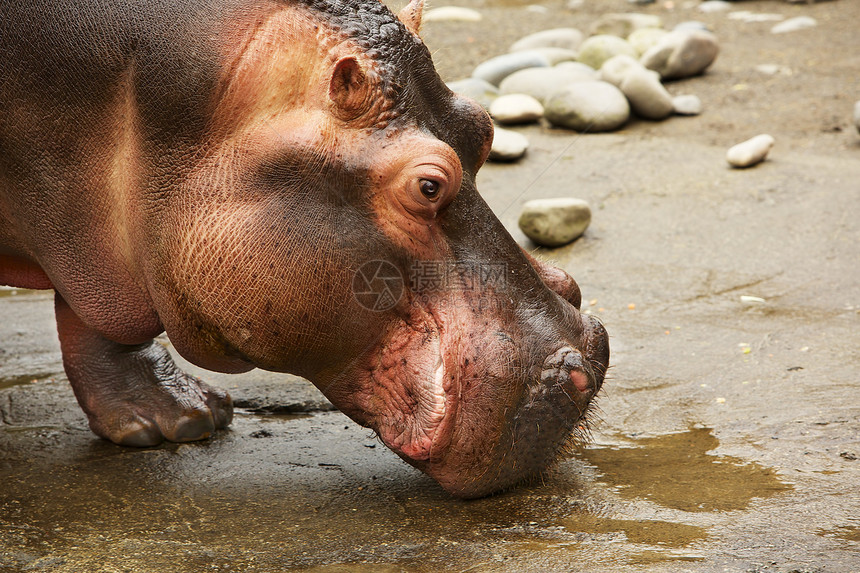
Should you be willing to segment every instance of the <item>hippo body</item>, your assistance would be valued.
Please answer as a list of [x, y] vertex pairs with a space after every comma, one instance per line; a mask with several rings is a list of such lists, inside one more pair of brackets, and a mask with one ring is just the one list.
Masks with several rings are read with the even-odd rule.
[[[376, 0], [64, 0], [0, 0], [0, 285], [53, 290], [65, 371], [95, 434], [132, 447], [200, 439], [231, 423], [232, 405], [228, 394], [180, 371], [154, 337], [166, 331], [176, 350], [194, 364], [216, 371], [243, 372], [256, 367], [308, 377], [345, 415], [374, 430], [388, 447], [459, 497], [475, 497], [498, 491], [548, 467], [584, 423], [586, 411], [602, 383], [609, 358], [607, 336], [597, 320], [579, 314], [579, 287], [566, 273], [534, 259], [519, 248], [476, 192], [475, 175], [488, 154], [493, 126], [478, 104], [450, 92], [436, 74], [428, 51], [417, 35], [423, 3], [415, 0], [395, 16]], [[432, 280], [439, 269], [457, 269], [455, 281]], [[389, 296], [369, 304], [366, 295], [384, 292]]]

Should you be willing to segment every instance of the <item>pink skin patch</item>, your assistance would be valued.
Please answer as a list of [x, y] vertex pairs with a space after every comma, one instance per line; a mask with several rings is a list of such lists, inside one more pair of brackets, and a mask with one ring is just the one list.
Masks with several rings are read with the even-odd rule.
[[574, 385], [579, 391], [584, 393], [589, 390], [589, 381], [587, 376], [582, 372], [573, 370], [569, 373], [570, 378]]

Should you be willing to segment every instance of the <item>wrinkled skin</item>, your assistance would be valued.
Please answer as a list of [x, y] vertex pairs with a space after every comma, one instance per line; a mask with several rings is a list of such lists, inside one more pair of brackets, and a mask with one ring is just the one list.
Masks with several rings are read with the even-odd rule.
[[[601, 386], [608, 362], [607, 335], [596, 321], [579, 313], [580, 291], [571, 276], [522, 252], [476, 192], [475, 175], [488, 154], [493, 126], [477, 104], [451, 93], [440, 80], [419, 37], [421, 3], [409, 4], [396, 19], [378, 2], [202, 0], [178, 6], [164, 2], [3, 2], [0, 13], [0, 284], [55, 289], [58, 327], [67, 375], [95, 433], [117, 443], [139, 446], [204, 438], [231, 421], [230, 396], [179, 371], [154, 337], [165, 330], [178, 352], [196, 364], [216, 371], [241, 372], [256, 367], [299, 374], [311, 380], [344, 414], [376, 431], [387, 446], [459, 497], [477, 497], [506, 488], [548, 467], [582, 426], [590, 403]], [[362, 284], [359, 279], [382, 263], [390, 280]], [[382, 285], [391, 285], [394, 298], [373, 302]]]

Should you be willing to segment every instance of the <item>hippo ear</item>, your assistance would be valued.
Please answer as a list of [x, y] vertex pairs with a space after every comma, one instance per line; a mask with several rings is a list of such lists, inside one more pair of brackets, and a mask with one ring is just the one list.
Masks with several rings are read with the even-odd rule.
[[410, 0], [409, 4], [402, 8], [398, 14], [398, 19], [404, 24], [406, 28], [416, 36], [418, 36], [420, 30], [423, 10], [425, 4], [425, 0]]
[[336, 64], [329, 84], [329, 96], [337, 109], [338, 115], [344, 119], [352, 119], [358, 117], [367, 110], [372, 90], [367, 75], [356, 58], [352, 56], [341, 58]]

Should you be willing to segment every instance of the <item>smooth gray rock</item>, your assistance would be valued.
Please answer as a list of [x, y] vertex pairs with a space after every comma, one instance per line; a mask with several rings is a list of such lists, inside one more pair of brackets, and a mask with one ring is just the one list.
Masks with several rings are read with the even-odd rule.
[[554, 125], [584, 132], [594, 132], [611, 131], [621, 127], [630, 117], [630, 107], [627, 99], [619, 89], [611, 84], [599, 81], [584, 81], [570, 84], [550, 96], [545, 103], [544, 117]]
[[771, 28], [771, 32], [775, 34], [786, 33], [808, 28], [813, 27], [817, 25], [817, 21], [813, 18], [806, 16], [801, 16], [786, 20], [777, 24]]
[[854, 108], [854, 119], [855, 125], [859, 133], [860, 131], [860, 101], [859, 101], [855, 103]]
[[631, 45], [623, 39], [612, 35], [597, 35], [586, 39], [580, 47], [578, 60], [598, 71], [605, 61], [616, 55], [623, 54], [633, 57], [637, 57], [637, 53]]
[[423, 13], [422, 18], [422, 22], [455, 21], [461, 21], [476, 22], [482, 20], [482, 15], [475, 10], [463, 7], [450, 6], [436, 8], [430, 9]]
[[738, 168], [746, 168], [757, 164], [763, 161], [774, 144], [775, 140], [771, 135], [765, 134], [761, 134], [730, 148], [727, 152], [726, 159], [731, 166]]
[[504, 162], [508, 162], [517, 160], [524, 156], [528, 148], [529, 144], [528, 139], [521, 134], [508, 130], [499, 127], [495, 127], [493, 140], [491, 150], [489, 154], [489, 159], [493, 161]]
[[[627, 55], [620, 55], [612, 57], [604, 63], [599, 72], [599, 79], [603, 81], [614, 85], [620, 87], [624, 79], [629, 72], [634, 69], [645, 70], [644, 66], [636, 59]], [[655, 74], [657, 72], [649, 72]]]
[[525, 7], [526, 11], [539, 14], [545, 14], [549, 12], [549, 9], [545, 6], [538, 4], [531, 4]]
[[519, 218], [518, 224], [523, 233], [537, 244], [548, 247], [558, 247], [569, 243], [582, 235], [591, 222], [591, 211], [588, 203], [581, 199], [561, 197], [557, 198], [532, 200], [525, 203]]
[[578, 52], [563, 48], [553, 47], [540, 47], [528, 51], [543, 55], [551, 67], [562, 63], [575, 61], [578, 56]]
[[583, 77], [589, 77], [594, 80], [599, 79], [599, 74], [597, 70], [586, 64], [576, 61], [566, 61], [558, 64], [554, 67], [560, 70], [564, 70], [568, 72], [576, 73]]
[[457, 94], [466, 96], [478, 102], [483, 108], [488, 110], [491, 104], [499, 95], [499, 89], [495, 86], [484, 80], [476, 78], [468, 78], [447, 83], [449, 89]]
[[681, 22], [674, 26], [673, 31], [701, 30], [711, 32], [711, 28], [706, 23], [699, 21], [691, 20], [687, 21]]
[[574, 28], [556, 28], [542, 31], [525, 36], [514, 43], [510, 48], [510, 52], [522, 51], [536, 48], [553, 47], [576, 51], [584, 39], [582, 32]]
[[727, 11], [732, 9], [732, 4], [723, 0], [707, 0], [698, 5], [698, 10], [704, 13], [713, 13]]
[[646, 28], [662, 28], [663, 24], [660, 17], [653, 15], [638, 13], [613, 13], [605, 14], [592, 23], [589, 29], [589, 33], [593, 36], [606, 34], [626, 38], [635, 30]]
[[761, 13], [742, 10], [730, 12], [727, 16], [729, 20], [738, 20], [747, 23], [757, 23], [775, 21], [781, 21], [786, 18], [781, 14], [773, 13]]
[[529, 50], [506, 54], [492, 58], [478, 65], [472, 73], [472, 77], [482, 79], [496, 86], [506, 77], [513, 73], [522, 69], [542, 67], [549, 67], [550, 63], [546, 56], [536, 51]]
[[699, 115], [702, 111], [702, 102], [698, 96], [690, 94], [675, 96], [672, 101], [675, 115], [692, 116]]
[[544, 110], [542, 104], [532, 96], [520, 93], [503, 95], [498, 98], [491, 104], [489, 112], [492, 117], [499, 123], [504, 125], [530, 123], [537, 121], [543, 116]]
[[627, 98], [634, 113], [640, 117], [652, 120], [663, 120], [672, 114], [674, 110], [672, 98], [660, 81], [659, 77], [655, 72], [641, 68], [633, 67], [625, 76], [620, 86], [621, 90]]
[[595, 77], [593, 69], [587, 72], [577, 67], [559, 66], [548, 68], [533, 68], [521, 70], [510, 75], [501, 82], [500, 89], [501, 94], [526, 94], [536, 99], [543, 104], [550, 95], [571, 83], [582, 81], [593, 81]]
[[758, 72], [768, 75], [776, 75], [776, 74], [788, 76], [793, 75], [793, 72], [791, 68], [787, 66], [783, 66], [776, 64], [761, 64], [754, 67], [754, 69]]
[[645, 67], [657, 71], [663, 79], [679, 79], [693, 76], [703, 73], [715, 60], [719, 51], [719, 46], [715, 35], [705, 31], [673, 31], [664, 36], [657, 44], [646, 52], [640, 60]]
[[628, 43], [634, 48], [639, 56], [643, 54], [658, 43], [662, 37], [669, 33], [665, 30], [660, 28], [644, 28], [632, 32], [627, 38]]

